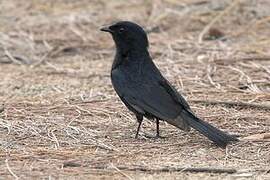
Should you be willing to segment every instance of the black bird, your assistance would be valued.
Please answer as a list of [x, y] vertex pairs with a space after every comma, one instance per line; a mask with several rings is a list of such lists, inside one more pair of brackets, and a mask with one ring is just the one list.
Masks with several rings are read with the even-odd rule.
[[147, 36], [143, 28], [133, 22], [125, 21], [121, 21], [106, 27], [101, 28], [101, 31], [109, 32], [112, 36], [116, 46], [116, 53], [111, 70], [111, 78], [114, 89], [127, 108], [135, 114], [139, 124], [137, 130], [135, 138], [137, 138], [143, 118], [156, 119], [157, 137], [159, 137], [159, 120], [163, 120], [176, 127], [188, 132], [191, 127], [195, 129], [215, 143], [220, 147], [225, 148], [230, 141], [237, 141], [235, 137], [225, 133], [206, 122], [200, 119], [194, 114], [186, 101], [166, 79], [162, 75], [153, 62], [148, 51], [148, 47], [149, 45]]

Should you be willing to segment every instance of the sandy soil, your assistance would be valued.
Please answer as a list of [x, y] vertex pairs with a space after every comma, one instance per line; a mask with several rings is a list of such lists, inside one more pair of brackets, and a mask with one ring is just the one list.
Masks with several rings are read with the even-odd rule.
[[[149, 32], [150, 50], [155, 62], [163, 73], [186, 98], [197, 115], [225, 131], [238, 135], [242, 138], [257, 134], [270, 132], [270, 53], [269, 49], [270, 39], [270, 2], [266, 0], [243, 0], [231, 1], [199, 0], [111, 1], [33, 0], [24, 1], [16, 0], [11, 1], [3, 0], [0, 4], [0, 103], [4, 103], [0, 110], [0, 179], [73, 179], [77, 178], [84, 179], [181, 179], [270, 179], [270, 139], [243, 140], [230, 145], [225, 149], [218, 148], [205, 138], [194, 131], [187, 133], [161, 122], [161, 134], [165, 139], [153, 139], [145, 137], [155, 133], [155, 123], [145, 120], [139, 139], [134, 139], [137, 124], [134, 116], [127, 111], [114, 92], [109, 77], [111, 64], [114, 56], [114, 45], [110, 36], [99, 31], [100, 26], [119, 20], [132, 20], [142, 25]], [[210, 172], [192, 172], [191, 168], [202, 171], [206, 169]], [[211, 172], [216, 168], [223, 173]]]

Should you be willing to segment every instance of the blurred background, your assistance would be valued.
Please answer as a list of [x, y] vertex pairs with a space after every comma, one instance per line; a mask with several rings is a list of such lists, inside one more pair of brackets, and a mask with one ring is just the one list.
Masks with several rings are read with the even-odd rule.
[[[133, 0], [76, 0], [29, 0], [25, 1], [15, 0], [0, 0], [0, 104], [4, 103], [0, 108], [0, 165], [2, 177], [45, 177], [66, 177], [78, 175], [82, 178], [140, 178], [153, 179], [165, 177], [170, 178], [195, 178], [216, 179], [231, 178], [231, 176], [183, 173], [160, 173], [159, 168], [186, 167], [214, 167], [242, 169], [249, 168], [253, 170], [269, 168], [269, 141], [261, 139], [255, 142], [244, 141], [228, 147], [225, 153], [196, 132], [185, 133], [165, 123], [161, 124], [161, 134], [168, 138], [157, 140], [144, 138], [144, 134], [155, 133], [155, 125], [145, 120], [141, 140], [134, 140], [136, 121], [119, 100], [112, 88], [109, 75], [115, 49], [111, 37], [107, 34], [99, 31], [100, 27], [121, 20], [130, 20], [142, 25], [148, 34], [150, 43], [150, 52], [155, 62], [163, 73], [187, 99], [198, 116], [231, 133], [238, 134], [242, 137], [270, 132], [269, 112], [270, 90], [270, 0], [157, 0], [153, 1]], [[250, 177], [270, 178], [268, 174], [256, 172], [246, 175]], [[138, 167], [146, 169], [146, 172], [133, 172]], [[147, 173], [150, 167], [156, 169], [155, 173]]]

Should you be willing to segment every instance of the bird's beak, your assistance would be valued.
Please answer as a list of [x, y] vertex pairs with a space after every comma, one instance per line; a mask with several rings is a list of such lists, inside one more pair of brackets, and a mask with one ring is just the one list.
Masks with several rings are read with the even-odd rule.
[[113, 32], [110, 28], [110, 26], [106, 26], [108, 27], [103, 27], [99, 30], [106, 32], [113, 33]]

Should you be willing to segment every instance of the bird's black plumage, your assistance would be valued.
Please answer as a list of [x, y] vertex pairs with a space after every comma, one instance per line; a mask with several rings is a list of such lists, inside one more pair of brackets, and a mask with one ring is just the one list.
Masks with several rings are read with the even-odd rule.
[[113, 86], [118, 95], [129, 110], [135, 114], [139, 123], [136, 135], [137, 138], [143, 117], [154, 119], [156, 119], [157, 125], [157, 135], [159, 135], [159, 120], [163, 120], [183, 130], [189, 131], [191, 126], [207, 137], [219, 146], [224, 148], [231, 141], [237, 140], [236, 138], [223, 132], [204, 121], [196, 117], [185, 100], [176, 90], [162, 75], [153, 62], [148, 51], [148, 40], [145, 31], [138, 25], [134, 23], [126, 21], [121, 21], [107, 27], [102, 28], [101, 30], [111, 33], [116, 45], [116, 53], [111, 72], [111, 78]]

